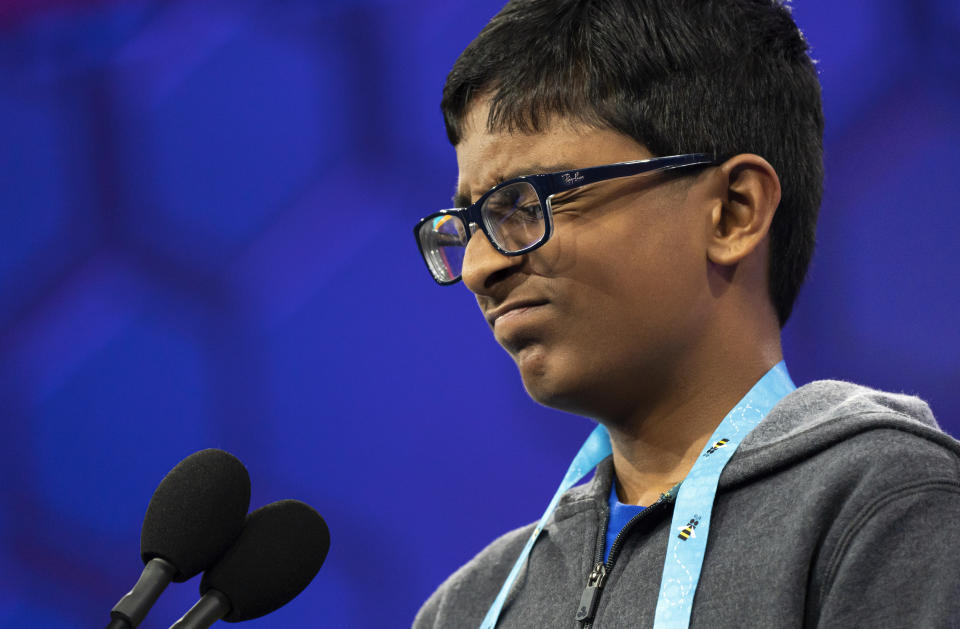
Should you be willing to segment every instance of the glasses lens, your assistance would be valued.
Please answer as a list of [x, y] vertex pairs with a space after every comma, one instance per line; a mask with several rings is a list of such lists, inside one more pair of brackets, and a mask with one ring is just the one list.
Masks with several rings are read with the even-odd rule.
[[544, 212], [535, 189], [529, 182], [517, 182], [497, 190], [486, 199], [481, 209], [481, 215], [488, 232], [502, 249], [509, 252], [520, 251], [537, 243], [543, 238], [545, 231]]
[[446, 283], [456, 279], [461, 275], [465, 250], [468, 239], [468, 232], [463, 223], [456, 215], [442, 215], [426, 221], [420, 226], [418, 234], [424, 256], [430, 270], [437, 281]]

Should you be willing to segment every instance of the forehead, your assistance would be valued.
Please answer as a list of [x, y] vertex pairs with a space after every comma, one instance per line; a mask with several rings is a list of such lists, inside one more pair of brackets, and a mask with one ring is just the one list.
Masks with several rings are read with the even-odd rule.
[[457, 197], [474, 200], [498, 182], [521, 175], [602, 165], [651, 157], [649, 150], [631, 138], [610, 129], [595, 127], [564, 118], [554, 118], [539, 132], [490, 131], [487, 126], [488, 104], [483, 101], [470, 108], [465, 116], [461, 141], [456, 147], [458, 170]]

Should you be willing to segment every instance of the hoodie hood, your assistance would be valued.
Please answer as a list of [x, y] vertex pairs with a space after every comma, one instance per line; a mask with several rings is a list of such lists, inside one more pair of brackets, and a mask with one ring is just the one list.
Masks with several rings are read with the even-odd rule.
[[846, 382], [825, 380], [806, 384], [784, 397], [744, 440], [724, 471], [720, 482], [721, 486], [745, 481], [754, 476], [766, 474], [817, 453], [836, 443], [870, 430], [891, 429], [906, 432], [928, 440], [960, 453], [960, 444], [940, 429], [929, 406], [918, 397], [883, 392]]

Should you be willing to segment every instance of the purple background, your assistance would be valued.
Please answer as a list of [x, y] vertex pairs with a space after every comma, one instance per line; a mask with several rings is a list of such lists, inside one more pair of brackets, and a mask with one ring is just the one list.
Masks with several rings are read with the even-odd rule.
[[[500, 1], [447, 3], [442, 0], [90, 2], [8, 0], [0, 9], [0, 438], [0, 626], [89, 627], [106, 625], [108, 611], [139, 575], [139, 527], [157, 482], [180, 459], [201, 447], [224, 447], [244, 460], [253, 478], [253, 507], [286, 497], [307, 500], [325, 516], [332, 532], [332, 551], [314, 583], [287, 607], [247, 626], [401, 627], [442, 579], [498, 534], [538, 517], [590, 424], [537, 406], [526, 397], [510, 359], [497, 347], [465, 288], [441, 290], [430, 281], [410, 234], [415, 219], [448, 203], [457, 171], [437, 107], [444, 77], [456, 56], [497, 9]], [[949, 432], [960, 434], [959, 244], [960, 240], [960, 10], [956, 1], [811, 0], [797, 3], [795, 14], [820, 61], [826, 112], [826, 184], [818, 254], [784, 340], [794, 380], [840, 378], [926, 397]], [[143, 627], [167, 627], [195, 601], [197, 581], [170, 588]]]

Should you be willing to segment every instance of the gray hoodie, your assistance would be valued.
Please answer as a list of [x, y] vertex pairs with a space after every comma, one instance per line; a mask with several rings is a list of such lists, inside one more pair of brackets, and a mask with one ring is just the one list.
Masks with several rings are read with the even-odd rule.
[[[721, 475], [702, 572], [692, 611], [690, 627], [896, 627], [960, 627], [960, 444], [939, 429], [928, 406], [918, 398], [884, 393], [842, 382], [820, 381], [803, 386], [784, 398], [743, 442]], [[593, 617], [582, 623], [574, 620], [587, 579], [602, 552], [613, 469], [608, 457], [590, 482], [567, 491], [537, 542], [501, 613], [498, 629], [517, 627], [579, 628], [652, 627], [671, 521], [672, 495], [649, 507], [625, 530], [620, 551], [608, 561], [609, 572]], [[477, 628], [532, 530], [532, 524], [501, 536], [444, 582], [419, 611], [413, 627]]]

